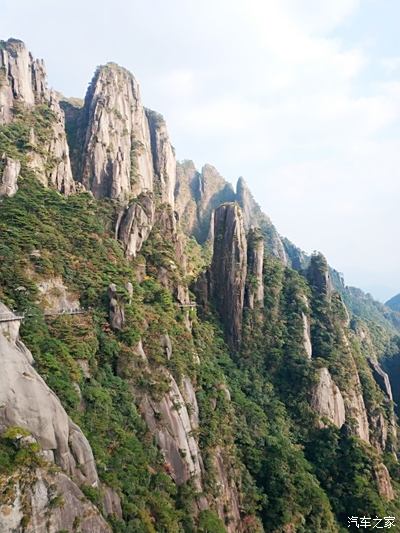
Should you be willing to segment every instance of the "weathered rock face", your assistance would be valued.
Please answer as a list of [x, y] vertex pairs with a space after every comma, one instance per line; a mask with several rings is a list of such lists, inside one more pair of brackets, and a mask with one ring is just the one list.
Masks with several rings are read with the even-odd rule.
[[153, 187], [153, 170], [148, 123], [141, 101], [138, 83], [130, 72], [115, 64], [110, 63], [97, 70], [86, 95], [84, 107], [80, 119], [78, 141], [83, 147], [80, 157], [79, 173], [76, 177], [98, 198], [107, 197], [124, 201], [145, 191], [151, 191]]
[[240, 177], [237, 183], [236, 190], [236, 200], [242, 208], [244, 224], [245, 229], [247, 230], [252, 226], [259, 227], [266, 243], [266, 251], [270, 254], [280, 259], [285, 264], [287, 264], [287, 256], [281, 239], [276, 229], [269, 218], [262, 212], [260, 207], [255, 200], [248, 187], [244, 179]]
[[205, 242], [209, 236], [210, 232], [212, 214], [214, 209], [224, 202], [231, 202], [235, 201], [235, 194], [231, 184], [224, 179], [212, 165], [204, 165], [201, 172], [197, 172], [192, 161], [186, 161], [177, 165], [177, 178], [175, 190], [175, 207], [180, 217], [181, 226], [188, 234], [192, 235], [201, 243]]
[[104, 495], [103, 498], [103, 503], [105, 514], [108, 516], [115, 516], [122, 519], [123, 515], [121, 504], [121, 500], [118, 494], [114, 490], [109, 487], [103, 485], [102, 487]]
[[[66, 140], [64, 114], [60, 107], [57, 95], [47, 88], [47, 79], [43, 61], [34, 60], [22, 42], [14, 39], [0, 42], [0, 125], [13, 121], [13, 110], [16, 106], [28, 109], [37, 104], [46, 104], [53, 114], [53, 118], [49, 139], [37, 146], [34, 133], [32, 129], [30, 142], [32, 149], [28, 155], [28, 165], [37, 172], [39, 178], [44, 185], [51, 185], [64, 194], [70, 194], [75, 188], [70, 164], [68, 144]], [[7, 177], [15, 181], [15, 167]]]
[[50, 92], [49, 105], [54, 115], [54, 120], [52, 126], [52, 132], [51, 137], [46, 148], [48, 155], [44, 160], [43, 170], [46, 174], [48, 183], [64, 194], [68, 195], [75, 191], [75, 183], [73, 179], [69, 154], [69, 148], [66, 137], [65, 128], [65, 119], [63, 111], [61, 110], [58, 98], [54, 92]]
[[241, 210], [237, 204], [230, 203], [222, 205], [215, 210], [214, 229], [214, 244], [211, 268], [211, 293], [225, 329], [229, 341], [232, 346], [237, 348], [240, 344], [242, 323], [242, 317], [244, 301], [244, 293], [247, 270], [247, 244], [245, 235]]
[[52, 186], [62, 193], [67, 195], [75, 192], [77, 185], [73, 179], [70, 162], [69, 153], [69, 149], [66, 138], [64, 115], [60, 107], [56, 94], [51, 92], [47, 103], [53, 115], [50, 130], [48, 137], [45, 141], [37, 141], [34, 129], [31, 129], [30, 138], [31, 149], [27, 155], [28, 166], [35, 172], [38, 179], [45, 186]]
[[21, 165], [19, 161], [8, 157], [4, 156], [0, 161], [0, 197], [11, 197], [17, 192], [18, 188], [17, 181], [20, 171]]
[[287, 259], [288, 265], [297, 271], [304, 270], [308, 267], [310, 259], [308, 255], [286, 238], [283, 238], [282, 241]]
[[328, 266], [327, 262], [325, 258], [322, 254], [314, 254], [311, 258], [309, 266], [307, 272], [307, 276], [312, 287], [320, 294], [328, 298], [330, 297], [333, 289]]
[[146, 114], [149, 123], [153, 164], [155, 180], [155, 188], [159, 190], [161, 201], [174, 206], [174, 194], [176, 178], [176, 162], [174, 150], [170, 142], [165, 120], [161, 115], [151, 110], [147, 109]]
[[[332, 378], [327, 368], [323, 367], [318, 372], [319, 380], [315, 389], [313, 392], [311, 404], [314, 409], [322, 418], [326, 418], [338, 427], [341, 428], [345, 421], [345, 409], [343, 397], [339, 389], [332, 379]], [[322, 419], [321, 424], [323, 428], [324, 423]]]
[[129, 205], [122, 214], [120, 223], [118, 224], [116, 232], [119, 240], [123, 243], [127, 257], [135, 257], [148, 237], [154, 224], [155, 212], [155, 206], [152, 197], [143, 193]]
[[176, 172], [176, 181], [174, 194], [175, 200], [175, 208], [179, 216], [181, 228], [188, 234], [193, 235], [197, 224], [197, 205], [195, 199], [198, 188], [198, 183], [199, 175], [193, 162], [189, 160], [181, 162], [177, 161]]
[[[182, 484], [192, 478], [196, 489], [201, 493], [202, 487], [203, 463], [198, 444], [193, 434], [198, 427], [198, 409], [196, 397], [190, 380], [184, 379], [183, 395], [173, 377], [168, 371], [168, 378], [170, 382], [170, 389], [158, 403], [146, 396], [141, 403], [141, 410], [149, 428], [153, 433], [164, 456], [171, 474], [177, 484]], [[200, 507], [206, 507], [206, 503], [200, 499]], [[190, 403], [191, 416], [188, 409]]]
[[392, 401], [393, 399], [392, 391], [390, 382], [388, 374], [384, 371], [376, 359], [368, 358], [368, 362], [372, 371], [373, 376], [375, 380], [387, 398]]
[[303, 327], [303, 343], [304, 349], [309, 359], [312, 357], [312, 346], [310, 328], [310, 323], [309, 319], [305, 313], [302, 313]]
[[[12, 426], [17, 426], [28, 430], [39, 444], [46, 458], [55, 462], [68, 474], [74, 479], [95, 486], [99, 484], [92, 451], [90, 445], [78, 426], [71, 421], [57, 397], [49, 388], [32, 366], [33, 359], [31, 354], [19, 339], [18, 335], [19, 325], [17, 321], [5, 322], [0, 325], [0, 352], [2, 364], [2, 371], [0, 375], [0, 433]], [[11, 313], [6, 306], [0, 303], [0, 313]]]
[[263, 272], [264, 248], [264, 241], [261, 233], [258, 228], [251, 228], [247, 237], [247, 271], [248, 279], [247, 279], [245, 295], [246, 295], [246, 305], [251, 309], [263, 306], [264, 295]]
[[387, 467], [383, 463], [379, 463], [375, 468], [375, 477], [380, 495], [384, 497], [388, 500], [394, 500], [395, 496], [392, 485], [390, 476]]
[[219, 494], [216, 500], [217, 510], [219, 517], [225, 522], [228, 533], [239, 533], [243, 530], [240, 512], [240, 501], [239, 492], [235, 482], [235, 476], [230, 472], [229, 461], [224, 458], [224, 451], [220, 446], [214, 452], [214, 467], [217, 474]]
[[345, 401], [346, 409], [346, 413], [356, 421], [355, 433], [363, 440], [368, 443], [370, 442], [370, 435], [367, 411], [365, 405], [360, 380], [357, 369], [354, 364], [354, 367], [352, 373], [352, 383], [346, 391]]
[[[62, 472], [49, 473], [42, 467], [33, 472], [21, 472], [20, 476], [15, 475], [11, 478], [3, 479], [1, 485], [13, 486], [13, 490], [7, 492], [12, 495], [7, 502], [0, 505], [0, 530], [4, 533], [57, 533], [61, 531], [74, 531], [78, 523], [81, 533], [111, 533], [111, 529], [95, 506], [87, 500], [76, 484]], [[55, 504], [58, 498], [60, 504]]]
[[115, 284], [110, 284], [108, 289], [109, 305], [109, 318], [111, 327], [115, 330], [120, 330], [124, 327], [125, 323], [125, 309], [120, 297], [117, 292], [117, 288]]
[[46, 75], [43, 61], [38, 60], [34, 60], [23, 42], [15, 39], [10, 39], [7, 41], [0, 41], [0, 125], [11, 122], [13, 118], [13, 108], [17, 103], [29, 107], [48, 99], [48, 93]]
[[80, 306], [79, 300], [76, 295], [69, 293], [62, 280], [59, 276], [55, 278], [49, 278], [38, 283], [38, 289], [41, 296], [41, 303], [47, 313], [57, 313], [69, 310], [78, 310]]

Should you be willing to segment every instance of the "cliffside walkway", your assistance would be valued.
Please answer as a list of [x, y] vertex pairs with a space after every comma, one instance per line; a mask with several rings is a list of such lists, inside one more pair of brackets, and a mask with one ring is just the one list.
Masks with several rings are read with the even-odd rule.
[[[49, 312], [44, 312], [44, 317], [60, 316], [65, 315], [77, 315], [89, 313], [91, 309], [79, 309], [67, 309], [59, 311]], [[0, 323], [16, 321], [22, 321], [27, 316], [33, 316], [32, 314], [26, 313], [20, 314], [11, 312], [9, 313], [0, 313]]]
[[12, 313], [0, 313], [0, 323], [4, 322], [21, 321], [25, 318], [25, 314], [20, 314], [22, 315]]
[[[91, 308], [88, 309], [80, 308], [78, 309], [66, 309], [58, 311], [50, 311], [44, 312], [44, 317], [54, 317], [66, 315], [80, 315], [89, 313], [91, 310]], [[27, 317], [34, 316], [30, 313], [24, 313], [20, 314], [12, 312], [8, 313], [0, 313], [0, 323], [16, 321], [23, 321]], [[181, 308], [197, 308], [197, 302], [191, 302], [189, 303], [181, 304], [177, 303], [176, 305]]]
[[91, 311], [89, 310], [91, 309], [84, 309], [81, 308], [77, 309], [63, 309], [65, 310], [50, 312], [52, 311], [44, 312], [44, 317], [50, 316], [71, 315], [75, 315], [86, 314]]
[[189, 302], [191, 303], [186, 303], [182, 304], [178, 303], [176, 305], [181, 308], [193, 308], [197, 307], [197, 303], [195, 302]]

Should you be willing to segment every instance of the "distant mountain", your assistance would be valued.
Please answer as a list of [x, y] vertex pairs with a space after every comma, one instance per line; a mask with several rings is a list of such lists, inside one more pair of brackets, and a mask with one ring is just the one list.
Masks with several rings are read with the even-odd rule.
[[386, 306], [395, 311], [400, 312], [400, 293], [389, 299], [385, 304]]

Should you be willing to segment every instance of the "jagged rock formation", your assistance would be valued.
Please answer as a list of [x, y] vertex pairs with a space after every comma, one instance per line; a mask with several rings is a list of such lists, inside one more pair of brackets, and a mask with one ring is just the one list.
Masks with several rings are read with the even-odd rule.
[[223, 203], [236, 201], [242, 209], [244, 226], [247, 232], [252, 226], [259, 228], [265, 240], [267, 253], [279, 258], [286, 265], [287, 257], [282, 240], [270, 220], [260, 209], [243, 178], [239, 178], [235, 192], [231, 184], [222, 177], [215, 168], [210, 165], [206, 165], [202, 168], [201, 173], [197, 172], [192, 161], [185, 161], [177, 165], [177, 181], [175, 191], [176, 208], [180, 216], [183, 229], [189, 234], [194, 236], [201, 243], [205, 242], [213, 231], [212, 214], [217, 207]]
[[391, 391], [391, 386], [388, 374], [384, 371], [376, 359], [368, 358], [368, 362], [371, 368], [373, 376], [375, 380], [387, 398], [391, 401], [393, 400], [392, 389]]
[[263, 271], [264, 249], [264, 242], [261, 232], [256, 228], [251, 228], [247, 237], [247, 271], [248, 279], [246, 285], [246, 304], [250, 309], [254, 309], [255, 306], [263, 306], [264, 292]]
[[75, 483], [62, 472], [50, 472], [43, 468], [39, 468], [33, 473], [29, 472], [21, 472], [20, 479], [15, 476], [0, 481], [0, 490], [12, 484], [13, 490], [7, 502], [0, 505], [0, 530], [4, 533], [58, 533], [62, 531], [73, 531], [79, 523], [79, 530], [83, 533], [111, 533], [111, 528], [94, 505], [87, 500], [82, 492]]
[[106, 197], [126, 202], [133, 198], [153, 191], [161, 201], [173, 205], [176, 169], [175, 156], [168, 135], [165, 122], [160, 115], [143, 107], [141, 100], [139, 86], [133, 75], [125, 69], [112, 62], [98, 68], [87, 92], [83, 108], [78, 110], [69, 102], [64, 102], [64, 108], [68, 110], [67, 117], [71, 123], [66, 126], [70, 130], [69, 140], [72, 148], [75, 177], [79, 181], [98, 198]]
[[124, 327], [125, 321], [125, 309], [121, 297], [118, 293], [116, 285], [112, 283], [110, 284], [108, 289], [109, 307], [109, 318], [111, 327], [115, 330], [120, 330]]
[[305, 307], [305, 311], [302, 312], [303, 330], [303, 343], [304, 349], [308, 358], [311, 359], [313, 352], [311, 337], [311, 326], [310, 311], [310, 307], [308, 299], [304, 294], [303, 299]]
[[[146, 421], [150, 429], [154, 434], [167, 463], [172, 476], [178, 485], [192, 479], [197, 492], [202, 492], [202, 484], [203, 466], [201, 454], [196, 440], [193, 435], [198, 426], [196, 424], [198, 420], [198, 408], [196, 398], [190, 381], [186, 379], [185, 387], [194, 415], [190, 418], [184, 398], [173, 376], [169, 373], [170, 389], [159, 403], [147, 397], [143, 400], [141, 407]], [[205, 508], [206, 502], [200, 499], [200, 508]]]
[[87, 92], [79, 123], [78, 140], [81, 150], [78, 165], [79, 173], [76, 177], [87, 189], [92, 191], [96, 198], [107, 197], [122, 200], [126, 200], [143, 192], [153, 190], [153, 179], [149, 127], [141, 101], [138, 83], [128, 71], [111, 62], [97, 70]]
[[384, 496], [388, 500], [394, 500], [395, 496], [392, 485], [390, 476], [387, 467], [383, 463], [379, 463], [375, 469], [376, 483], [377, 481], [378, 488], [380, 495]]
[[237, 204], [231, 203], [222, 205], [215, 210], [214, 229], [214, 247], [211, 268], [211, 294], [218, 310], [231, 346], [238, 347], [241, 339], [242, 316], [244, 301], [244, 293], [247, 270], [247, 246], [241, 210]]
[[330, 298], [333, 289], [328, 266], [327, 262], [325, 258], [322, 254], [314, 254], [311, 258], [307, 273], [308, 278], [311, 285], [317, 292], [325, 297]]
[[118, 239], [123, 243], [127, 257], [135, 257], [140, 250], [143, 244], [147, 239], [153, 226], [155, 218], [155, 207], [154, 202], [151, 196], [142, 193], [138, 198], [133, 201], [121, 214], [120, 221], [117, 225], [116, 232]]
[[[173, 478], [177, 484], [181, 485], [190, 481], [196, 492], [196, 512], [211, 508], [211, 504], [215, 504], [219, 516], [226, 524], [227, 533], [238, 533], [243, 531], [240, 510], [240, 496], [236, 481], [231, 472], [232, 468], [231, 461], [223, 447], [219, 446], [213, 451], [213, 467], [218, 490], [215, 501], [209, 502], [204, 495], [204, 479], [205, 473], [203, 459], [197, 438], [200, 425], [199, 408], [193, 383], [188, 376], [183, 376], [179, 386], [170, 371], [163, 371], [170, 385], [168, 392], [158, 401], [145, 394], [141, 401], [140, 408], [149, 429], [153, 433], [165, 459], [165, 469]], [[160, 338], [162, 348], [168, 360], [172, 358], [172, 346], [169, 337], [165, 335]], [[149, 370], [147, 357], [140, 342], [137, 348], [136, 353], [145, 367]], [[228, 389], [222, 384], [226, 392], [230, 397]]]
[[21, 162], [8, 157], [4, 156], [0, 161], [0, 197], [11, 197], [17, 192], [18, 188], [17, 182], [21, 167]]
[[45, 104], [52, 114], [50, 130], [46, 135], [46, 140], [39, 143], [34, 129], [31, 130], [31, 136], [29, 143], [32, 148], [28, 155], [28, 166], [36, 171], [38, 178], [46, 185], [51, 185], [64, 194], [70, 194], [75, 188], [70, 163], [68, 145], [66, 139], [64, 115], [60, 107], [57, 95], [47, 88], [47, 78], [43, 61], [34, 60], [23, 43], [14, 39], [0, 42], [0, 125], [14, 121], [15, 110], [22, 111], [31, 110], [35, 104]]
[[34, 60], [23, 42], [16, 39], [10, 39], [7, 41], [0, 41], [0, 124], [8, 123], [13, 120], [13, 110], [16, 104], [20, 104], [27, 107], [31, 107], [37, 103], [42, 103], [48, 100], [49, 92], [48, 94], [46, 75], [43, 61], [39, 60]]
[[[49, 388], [33, 367], [33, 358], [31, 354], [19, 339], [19, 321], [0, 323], [0, 351], [2, 363], [0, 394], [0, 433], [11, 426], [21, 427], [29, 431], [39, 444], [46, 458], [55, 462], [74, 479], [94, 486], [98, 486], [98, 478], [91, 447], [79, 427], [70, 420], [56, 395]], [[0, 312], [4, 314], [11, 313], [6, 306], [0, 303]]]
[[[137, 82], [128, 71], [112, 63], [98, 68], [83, 103], [63, 101], [76, 183], [72, 181], [63, 117], [56, 94], [47, 90], [43, 64], [32, 60], [22, 43], [11, 41], [0, 45], [3, 84], [0, 83], [0, 126], [14, 120], [13, 106], [29, 114], [31, 132], [24, 152], [0, 154], [0, 195], [10, 196], [1, 206], [22, 217], [17, 236], [0, 210], [0, 226], [5, 228], [5, 247], [1, 245], [0, 294], [26, 312], [26, 339], [38, 355], [36, 368], [52, 381], [68, 411], [89, 433], [101, 475], [114, 489], [100, 483], [90, 444], [34, 367], [32, 356], [19, 339], [17, 321], [0, 325], [0, 351], [3, 371], [0, 378], [0, 452], [9, 453], [10, 444], [2, 431], [15, 425], [27, 429], [32, 436], [18, 438], [17, 446], [38, 443], [43, 464], [30, 473], [29, 484], [17, 465], [15, 473], [0, 476], [0, 529], [27, 533], [67, 530], [104, 533], [111, 531], [99, 512], [119, 518], [116, 529], [135, 530], [139, 521], [154, 530], [177, 531], [183, 528], [224, 528], [229, 533], [262, 532], [257, 516], [259, 506], [266, 531], [337, 531], [346, 502], [340, 495], [341, 485], [335, 460], [346, 460], [353, 469], [352, 455], [366, 459], [356, 497], [361, 501], [364, 480], [370, 483], [367, 496], [397, 501], [383, 452], [396, 452], [396, 422], [392, 414], [390, 382], [380, 365], [374, 339], [347, 312], [344, 280], [319, 254], [309, 257], [280, 235], [261, 210], [241, 177], [235, 190], [208, 164], [199, 173], [189, 160], [177, 166], [163, 117], [143, 107]], [[88, 233], [71, 236], [52, 225], [48, 236], [42, 226], [36, 232], [23, 218], [27, 192], [44, 219], [54, 213], [65, 218], [68, 229], [81, 220]], [[86, 188], [93, 194], [68, 199], [41, 189], [30, 176], [17, 186], [18, 174], [33, 168], [40, 180], [66, 194]], [[84, 316], [55, 318], [42, 315], [79, 307], [81, 301], [89, 310]], [[85, 498], [77, 484], [91, 485], [87, 492], [97, 499], [95, 508]], [[333, 464], [317, 463], [312, 454], [326, 452]], [[36, 128], [36, 114], [52, 123], [45, 131]], [[53, 198], [49, 210], [41, 205], [44, 195]], [[2, 489], [2, 483], [13, 485], [12, 495]], [[206, 247], [187, 240], [181, 229]], [[292, 445], [302, 434], [305, 447]], [[189, 292], [188, 283], [192, 283], [197, 300]], [[219, 314], [225, 337], [213, 311]]]
[[244, 179], [241, 176], [238, 180], [236, 188], [236, 200], [242, 208], [245, 229], [248, 230], [252, 226], [259, 227], [264, 237], [268, 253], [280, 259], [285, 264], [287, 264], [287, 258], [282, 241], [276, 229], [269, 218], [262, 212], [260, 207], [255, 200]]
[[186, 161], [177, 165], [177, 176], [175, 194], [176, 209], [180, 217], [182, 227], [189, 235], [194, 235], [198, 242], [202, 243], [206, 241], [212, 229], [211, 219], [214, 209], [223, 203], [235, 201], [235, 194], [232, 185], [227, 182], [218, 172], [213, 166], [207, 164], [203, 166], [200, 173], [196, 170], [192, 161]]
[[41, 303], [45, 311], [49, 313], [59, 313], [65, 311], [78, 310], [80, 306], [79, 300], [76, 295], [71, 294], [65, 286], [62, 279], [59, 277], [54, 278], [50, 278], [43, 280], [37, 284], [38, 289], [41, 296]]
[[[313, 393], [311, 405], [320, 416], [327, 419], [338, 427], [340, 428], [345, 422], [345, 409], [343, 397], [339, 389], [332, 379], [328, 369], [324, 367], [319, 369], [318, 374], [318, 383]], [[322, 419], [321, 424], [323, 428], [324, 423]]]
[[368, 420], [368, 416], [362, 392], [362, 389], [359, 376], [356, 365], [354, 364], [351, 374], [351, 383], [349, 387], [346, 391], [345, 399], [346, 413], [355, 420], [356, 424], [354, 430], [356, 435], [361, 439], [368, 443], [370, 442], [370, 430]]
[[146, 108], [146, 114], [149, 124], [151, 140], [151, 146], [155, 179], [155, 187], [160, 197], [161, 201], [174, 206], [174, 195], [176, 176], [176, 162], [174, 150], [170, 142], [166, 124], [164, 118], [160, 114]]

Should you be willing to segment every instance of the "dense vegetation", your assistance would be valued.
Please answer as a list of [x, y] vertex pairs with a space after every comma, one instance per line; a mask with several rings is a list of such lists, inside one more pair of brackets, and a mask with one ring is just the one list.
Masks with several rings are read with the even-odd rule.
[[[372, 378], [356, 334], [351, 337], [351, 347], [344, 345], [341, 332], [347, 319], [342, 300], [335, 293], [330, 300], [320, 286], [269, 256], [264, 263], [265, 296], [263, 308], [245, 311], [242, 349], [232, 355], [224, 341], [214, 310], [191, 312], [192, 332], [185, 327], [185, 311], [175, 304], [172, 285], [192, 281], [209, 258], [209, 250], [203, 250], [192, 240], [187, 243], [188, 279], [178, 263], [171, 240], [165, 237], [163, 224], [157, 223], [137, 259], [128, 262], [112, 233], [116, 206], [110, 201], [96, 201], [87, 193], [65, 197], [53, 190], [43, 188], [24, 164], [17, 196], [3, 200], [0, 209], [0, 300], [10, 307], [27, 313], [20, 334], [35, 358], [36, 367], [91, 442], [100, 478], [122, 497], [123, 520], [111, 519], [114, 531], [122, 533], [188, 532], [223, 533], [224, 526], [213, 510], [201, 512], [196, 518], [193, 509], [198, 496], [190, 482], [177, 487], [137, 408], [144, 393], [157, 400], [169, 389], [164, 370], [168, 368], [179, 384], [183, 376], [189, 376], [196, 388], [200, 411], [199, 440], [206, 468], [205, 491], [211, 498], [218, 492], [211, 458], [220, 446], [228, 456], [242, 493], [242, 514], [247, 520], [249, 533], [260, 530], [255, 516], [260, 515], [265, 531], [284, 531], [284, 526], [291, 523], [297, 532], [347, 531], [347, 516], [383, 516], [400, 512], [399, 504], [380, 498], [374, 476], [377, 452], [354, 436], [350, 422], [340, 430], [329, 423], [322, 428], [310, 406], [311, 392], [317, 381], [317, 370], [325, 365], [344, 390], [349, 384], [355, 358], [368, 408], [375, 412], [383, 407], [382, 394]], [[41, 107], [26, 121], [22, 119], [0, 129], [0, 149], [25, 161], [29, 146], [29, 119], [45, 136], [51, 115]], [[61, 278], [71, 294], [75, 295], [87, 312], [83, 315], [51, 317], [43, 315], [45, 302], [37, 286], [42, 280]], [[0, 467], [3, 473], [22, 467], [35, 468], [39, 459], [31, 447], [16, 450], [11, 443], [13, 435], [4, 434], [0, 446]], [[125, 308], [125, 325], [121, 331], [113, 331], [109, 322], [107, 289], [114, 282]], [[310, 361], [303, 350], [303, 313], [311, 312], [314, 355]], [[168, 333], [172, 341], [173, 355], [169, 360], [159, 349], [158, 336]], [[85, 495], [101, 508], [101, 491], [86, 486]], [[386, 457], [395, 483], [400, 481], [399, 469], [392, 458]], [[143, 365], [135, 350], [141, 338], [149, 364]], [[322, 272], [326, 266], [320, 256], [312, 257], [313, 267]], [[160, 282], [158, 275], [161, 266], [167, 273], [168, 284]], [[159, 211], [169, 216], [167, 206], [159, 206]], [[146, 267], [145, 275], [137, 275], [144, 263]], [[127, 282], [132, 283], [132, 294], [127, 293]], [[311, 310], [306, 307], [305, 298], [310, 301]]]

